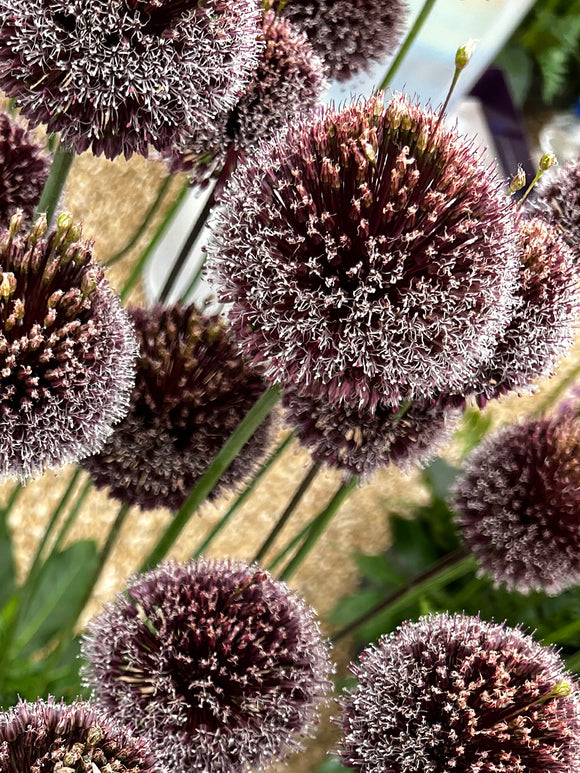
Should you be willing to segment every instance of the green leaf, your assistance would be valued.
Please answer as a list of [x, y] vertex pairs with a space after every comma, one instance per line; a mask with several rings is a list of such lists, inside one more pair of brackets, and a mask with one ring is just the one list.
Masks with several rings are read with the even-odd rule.
[[14, 593], [15, 587], [15, 569], [11, 536], [8, 527], [8, 514], [4, 508], [0, 512], [0, 607], [7, 603]]
[[435, 498], [445, 500], [449, 497], [450, 489], [459, 475], [461, 470], [440, 458], [436, 458], [426, 467], [422, 471], [422, 477], [425, 483]]
[[419, 519], [409, 520], [396, 516], [391, 518], [391, 528], [393, 544], [387, 554], [395, 567], [400, 569], [408, 577], [414, 576], [430, 566], [439, 556], [439, 552], [424, 524]]
[[[523, 106], [532, 84], [533, 76], [533, 59], [529, 52], [522, 47], [515, 44], [508, 44], [499, 54], [496, 58], [495, 63], [502, 69], [507, 80], [512, 97], [520, 109]], [[486, 414], [485, 417], [490, 425], [492, 420], [490, 416]], [[472, 447], [477, 446], [477, 441]], [[515, 169], [509, 171], [515, 173]], [[470, 448], [465, 453], [469, 453]]]
[[52, 557], [43, 568], [39, 583], [29, 605], [25, 617], [19, 621], [15, 638], [14, 651], [26, 655], [47, 646], [58, 632], [74, 623], [78, 612], [78, 608], [90, 584], [97, 565], [97, 550], [95, 541], [78, 541]]
[[551, 48], [539, 54], [537, 58], [541, 71], [543, 79], [542, 90], [542, 97], [546, 103], [550, 103], [554, 98], [564, 87], [568, 70], [568, 57], [564, 50], [557, 48]]
[[396, 569], [391, 563], [385, 555], [372, 555], [358, 554], [355, 558], [359, 573], [370, 583], [375, 585], [380, 584], [386, 588], [395, 589], [405, 581], [405, 575]]

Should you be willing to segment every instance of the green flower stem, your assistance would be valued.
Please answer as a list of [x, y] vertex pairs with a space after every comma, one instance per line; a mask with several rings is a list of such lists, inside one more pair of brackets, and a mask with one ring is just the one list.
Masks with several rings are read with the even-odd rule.
[[74, 152], [66, 150], [59, 144], [54, 155], [48, 177], [44, 186], [36, 212], [36, 217], [45, 212], [49, 227], [54, 216], [69, 172], [74, 158]]
[[356, 630], [382, 612], [397, 610], [416, 600], [428, 590], [432, 591], [446, 585], [452, 581], [471, 572], [476, 568], [477, 564], [474, 556], [462, 548], [449, 554], [412, 579], [405, 585], [398, 589], [337, 632], [331, 637], [331, 641], [335, 643]]
[[143, 234], [158, 210], [168, 190], [173, 179], [171, 175], [167, 175], [164, 179], [157, 193], [155, 200], [150, 207], [138, 228], [136, 230], [130, 240], [126, 243], [124, 247], [112, 256], [105, 262], [105, 266], [109, 267], [115, 264], [123, 258], [134, 246]]
[[321, 468], [321, 462], [314, 462], [304, 477], [286, 508], [264, 541], [262, 545], [254, 557], [252, 563], [261, 563], [268, 550], [280, 533], [288, 521], [304, 495], [312, 483]]
[[215, 538], [223, 529], [252, 492], [259, 481], [281, 455], [293, 439], [295, 433], [291, 432], [285, 439], [274, 451], [265, 462], [257, 473], [248, 484], [244, 490], [237, 498], [204, 540], [192, 554], [192, 559], [197, 559], [203, 555]]
[[340, 485], [329, 503], [326, 507], [312, 523], [310, 528], [304, 541], [280, 575], [280, 579], [286, 581], [290, 579], [319, 540], [328, 525], [343, 503], [355, 488], [358, 482], [356, 475], [348, 478]]
[[577, 635], [580, 631], [580, 618], [576, 618], [569, 623], [561, 627], [550, 633], [550, 635], [543, 638], [543, 644], [556, 644], [572, 636]]
[[320, 513], [315, 519], [304, 526], [299, 533], [292, 538], [270, 563], [266, 568], [272, 574], [274, 571], [283, 560], [305, 537], [310, 530], [320, 517]]
[[274, 386], [263, 393], [223, 446], [191, 492], [183, 506], [176, 514], [163, 534], [153, 549], [141, 565], [140, 571], [144, 572], [163, 560], [187, 524], [191, 517], [213, 489], [223, 474], [228, 468], [246, 443], [269, 414], [281, 397], [281, 390], [280, 386]]
[[536, 416], [540, 416], [551, 408], [573, 383], [577, 380], [580, 375], [580, 363], [573, 368], [565, 378], [563, 378], [553, 391], [548, 394], [543, 401], [541, 401], [533, 413]]
[[165, 303], [174, 286], [177, 279], [188, 257], [191, 250], [197, 241], [205, 225], [215, 203], [215, 195], [219, 180], [217, 179], [203, 207], [189, 233], [187, 238], [175, 260], [158, 298], [160, 303]]
[[379, 87], [379, 91], [383, 90], [389, 85], [399, 68], [407, 54], [409, 49], [426, 21], [437, 0], [426, 0], [422, 8], [413, 25], [407, 35], [397, 54]]
[[85, 483], [80, 492], [59, 532], [45, 563], [49, 561], [60, 549], [63, 542], [80, 512], [85, 500], [93, 487], [93, 483], [90, 478]]
[[580, 651], [566, 659], [566, 666], [569, 671], [578, 673], [580, 670]]
[[19, 482], [14, 486], [4, 507], [0, 508], [1, 516], [2, 519], [6, 519], [10, 514], [20, 495], [25, 487]]
[[140, 278], [144, 267], [160, 241], [164, 235], [169, 225], [183, 201], [188, 191], [189, 187], [186, 181], [180, 190], [178, 195], [166, 213], [151, 241], [139, 258], [120, 292], [121, 300], [126, 300], [129, 294]]

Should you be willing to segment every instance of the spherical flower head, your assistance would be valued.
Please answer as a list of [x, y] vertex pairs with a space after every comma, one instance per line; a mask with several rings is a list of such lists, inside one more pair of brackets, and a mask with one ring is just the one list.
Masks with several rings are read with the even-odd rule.
[[351, 769], [365, 773], [510, 773], [571, 773], [580, 765], [580, 710], [577, 684], [553, 649], [541, 646], [520, 630], [470, 617], [444, 613], [421, 618], [418, 622], [408, 622], [364, 651], [352, 669], [359, 683], [343, 700], [343, 761]]
[[561, 237], [557, 228], [540, 218], [520, 220], [518, 231], [520, 245], [519, 254], [520, 262], [519, 283], [515, 292], [517, 304], [508, 326], [500, 335], [491, 359], [481, 365], [470, 386], [465, 388], [464, 393], [474, 392], [478, 403], [482, 406], [489, 400], [512, 390], [529, 390], [537, 379], [553, 375], [557, 362], [572, 346], [580, 310], [579, 274], [572, 253]]
[[507, 326], [514, 300], [512, 291], [517, 275], [513, 206], [503, 193], [501, 181], [479, 153], [443, 125], [438, 114], [395, 96], [385, 108], [380, 95], [342, 109], [323, 111], [314, 123], [299, 122], [290, 128], [284, 140], [264, 147], [249, 164], [239, 167], [213, 220], [213, 239], [207, 247], [221, 300], [233, 303], [229, 317], [248, 361], [263, 366], [266, 376], [285, 385], [294, 384], [300, 392], [357, 407], [382, 403], [397, 407], [404, 401], [423, 399], [462, 384], [493, 351], [497, 334]]
[[234, 166], [238, 156], [245, 157], [259, 142], [276, 136], [297, 114], [312, 114], [327, 84], [324, 65], [307, 40], [288, 20], [277, 17], [270, 11], [265, 13], [262, 23], [261, 39], [263, 44], [257, 65], [234, 107], [218, 121], [186, 139], [184, 146], [171, 156], [171, 171], [190, 171], [192, 184], [203, 184], [212, 174], [217, 173], [226, 165]]
[[[140, 349], [135, 386], [131, 394], [129, 410], [99, 453], [83, 460], [82, 465], [91, 475], [97, 487], [109, 486], [111, 495], [125, 503], [147, 509], [165, 507], [178, 510], [211, 461], [266, 388], [264, 380], [244, 364], [229, 331], [219, 317], [205, 315], [192, 306], [184, 307], [178, 304], [170, 307], [136, 308], [130, 311]], [[250, 474], [267, 449], [271, 434], [271, 421], [267, 420], [259, 428], [224, 474], [212, 497]]]
[[48, 174], [49, 156], [42, 144], [26, 127], [22, 121], [11, 116], [7, 112], [0, 111], [0, 156], [2, 167], [2, 173], [0, 177], [0, 227], [7, 227], [11, 217], [20, 209], [26, 219], [31, 219], [39, 200]]
[[113, 771], [117, 773], [162, 773], [162, 769], [152, 752], [150, 743], [146, 739], [134, 737], [128, 728], [89, 703], [78, 700], [69, 705], [49, 697], [46, 701], [40, 699], [34, 702], [21, 701], [6, 712], [0, 712], [0, 768], [3, 772], [14, 771], [21, 773], [66, 773], [74, 771]]
[[314, 49], [321, 57], [327, 66], [332, 77], [342, 82], [360, 71], [368, 69], [373, 62], [379, 61], [395, 50], [405, 27], [408, 5], [402, 0], [287, 0], [279, 0], [274, 5], [287, 18], [306, 33]]
[[207, 124], [235, 102], [236, 95], [255, 66], [259, 17], [255, 0], [92, 0], [0, 0], [0, 86], [34, 125], [45, 123], [49, 132], [61, 132], [61, 143], [80, 152], [92, 147], [93, 152], [110, 158], [137, 153], [147, 155], [149, 145], [163, 151], [189, 132]]
[[483, 442], [469, 457], [464, 474], [456, 486], [455, 507], [458, 513], [457, 521], [466, 544], [476, 557], [483, 571], [489, 574], [497, 585], [504, 583], [507, 587], [525, 593], [531, 590], [539, 590], [556, 595], [580, 581], [580, 525], [577, 517], [580, 512], [580, 420], [573, 411], [565, 411], [553, 419], [543, 418], [508, 427]]
[[309, 451], [314, 459], [358, 476], [367, 476], [392, 463], [403, 469], [407, 469], [413, 465], [426, 463], [446, 441], [459, 420], [461, 413], [427, 401], [401, 405], [398, 410], [378, 404], [374, 412], [367, 408], [359, 409], [332, 403], [322, 399], [299, 395], [293, 389], [284, 394], [283, 403], [286, 408], [286, 420], [295, 430], [298, 439]]
[[537, 212], [545, 217], [560, 230], [561, 234], [573, 252], [577, 263], [580, 262], [580, 157], [574, 161], [570, 161], [563, 166], [556, 169], [552, 169], [541, 177], [535, 189], [534, 208]]
[[299, 738], [311, 734], [322, 699], [329, 688], [330, 665], [328, 655], [312, 610], [287, 587], [258, 568], [240, 562], [199, 560], [180, 565], [166, 562], [147, 574], [133, 577], [126, 592], [90, 623], [81, 648], [88, 661], [84, 675], [98, 702], [122, 721], [129, 721], [152, 738], [158, 755], [169, 770], [229, 773], [250, 767], [261, 769], [299, 747]]
[[93, 260], [92, 245], [81, 238], [81, 230], [67, 213], [59, 217], [56, 229], [46, 234], [46, 220], [40, 217], [29, 231], [22, 228], [20, 214], [13, 217], [9, 228], [0, 231], [0, 414], [3, 428], [0, 434], [0, 476], [27, 477], [81, 458], [100, 449], [116, 423], [126, 414], [134, 376], [134, 364], [137, 348], [131, 323], [105, 278], [103, 270]]

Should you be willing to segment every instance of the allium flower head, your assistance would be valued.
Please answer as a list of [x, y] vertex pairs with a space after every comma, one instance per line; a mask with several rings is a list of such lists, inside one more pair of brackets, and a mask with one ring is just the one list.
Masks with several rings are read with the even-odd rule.
[[464, 475], [457, 484], [455, 506], [459, 514], [457, 520], [466, 544], [475, 555], [481, 567], [495, 582], [524, 593], [535, 589], [554, 595], [580, 582], [580, 419], [570, 410], [556, 417], [531, 420], [506, 428], [483, 442], [469, 457]]
[[543, 647], [521, 631], [475, 618], [444, 613], [407, 623], [365, 650], [352, 670], [359, 683], [343, 700], [344, 728], [342, 759], [347, 766], [362, 773], [572, 773], [580, 764], [580, 709], [577, 684], [553, 648]]
[[430, 398], [434, 393], [459, 387], [493, 349], [497, 333], [505, 328], [510, 316], [516, 272], [514, 214], [495, 172], [470, 146], [441, 124], [440, 116], [395, 96], [385, 108], [380, 95], [338, 111], [329, 108], [312, 124], [301, 122], [290, 128], [284, 141], [271, 144], [236, 172], [213, 222], [213, 242], [208, 246], [222, 300], [233, 303], [230, 319], [247, 358], [262, 365], [268, 377], [284, 384], [295, 383], [299, 391], [353, 406], [399, 405], [402, 401]]
[[19, 773], [78, 773], [102, 771], [114, 771], [118, 773], [161, 773], [162, 769], [152, 752], [150, 743], [144, 739], [134, 737], [128, 729], [87, 702], [75, 701], [70, 705], [55, 702], [50, 696], [46, 701], [40, 699], [34, 702], [21, 701], [7, 712], [0, 712], [0, 770], [4, 773], [15, 771]]
[[298, 439], [309, 451], [314, 458], [335, 467], [357, 475], [368, 475], [392, 463], [404, 469], [414, 464], [426, 463], [449, 437], [460, 416], [460, 412], [427, 402], [413, 403], [410, 407], [402, 406], [398, 410], [378, 404], [374, 412], [367, 408], [359, 409], [330, 403], [326, 400], [296, 394], [294, 390], [289, 390], [284, 397], [283, 402], [287, 409], [287, 422], [295, 428]]
[[471, 383], [471, 388], [476, 394], [478, 402], [483, 405], [490, 399], [512, 390], [529, 388], [537, 379], [552, 375], [557, 362], [572, 346], [580, 309], [579, 276], [572, 254], [555, 227], [537, 217], [520, 221], [518, 230], [520, 246], [520, 278], [515, 294], [518, 302], [509, 325], [499, 336], [495, 351], [489, 361], [483, 364]]
[[[109, 486], [111, 495], [126, 503], [148, 509], [159, 507], [178, 509], [208, 465], [267, 386], [261, 377], [248, 369], [241, 359], [231, 335], [219, 317], [205, 315], [192, 306], [177, 306], [130, 310], [140, 348], [135, 386], [131, 395], [129, 411], [98, 454], [83, 460], [83, 466], [91, 475], [97, 487]], [[267, 448], [271, 423], [267, 420], [259, 428], [221, 478], [219, 490], [232, 485], [250, 473]]]
[[550, 222], [558, 227], [562, 236], [573, 251], [576, 262], [580, 262], [580, 157], [556, 169], [552, 169], [542, 176], [535, 190], [534, 206], [537, 212], [548, 218]]
[[81, 649], [89, 662], [84, 674], [99, 703], [152, 737], [158, 755], [169, 770], [227, 773], [246, 770], [248, 766], [260, 769], [299, 746], [299, 739], [312, 731], [319, 707], [329, 686], [330, 667], [327, 650], [311, 610], [283, 584], [257, 568], [240, 562], [202, 560], [181, 565], [166, 562], [147, 574], [133, 577], [126, 592], [91, 621]]
[[13, 216], [9, 229], [0, 230], [0, 413], [2, 424], [0, 436], [0, 476], [12, 475], [24, 478], [95, 452], [101, 448], [113, 425], [125, 415], [134, 378], [135, 336], [127, 316], [105, 278], [103, 270], [93, 261], [91, 244], [81, 238], [80, 227], [73, 224], [70, 215], [62, 214], [55, 229], [46, 235], [46, 219], [40, 218], [29, 231], [22, 229], [20, 215]]
[[255, 0], [92, 0], [0, 0], [0, 87], [12, 98], [34, 125], [45, 123], [49, 132], [61, 132], [61, 142], [80, 152], [92, 147], [93, 152], [112, 158], [123, 153], [127, 157], [135, 152], [147, 155], [148, 144], [161, 151], [177, 141], [188, 132], [208, 123], [234, 103], [236, 94], [255, 65], [259, 17]]
[[408, 8], [404, 0], [287, 0], [278, 0], [274, 7], [281, 7], [281, 13], [306, 33], [313, 47], [326, 64], [332, 77], [341, 80], [345, 80], [360, 71], [368, 68], [373, 61], [378, 61], [395, 50], [405, 26]]
[[0, 227], [8, 226], [10, 218], [20, 209], [26, 219], [31, 218], [39, 201], [48, 173], [49, 157], [42, 145], [26, 127], [21, 120], [12, 117], [7, 113], [0, 110]]
[[306, 38], [287, 20], [276, 17], [271, 11], [264, 14], [261, 37], [263, 42], [257, 65], [234, 107], [220, 119], [187, 138], [182, 148], [172, 156], [172, 170], [177, 171], [191, 171], [191, 182], [201, 184], [213, 173], [219, 171], [225, 164], [235, 164], [238, 156], [243, 157], [261, 141], [274, 137], [298, 114], [311, 114], [327, 84], [324, 66]]

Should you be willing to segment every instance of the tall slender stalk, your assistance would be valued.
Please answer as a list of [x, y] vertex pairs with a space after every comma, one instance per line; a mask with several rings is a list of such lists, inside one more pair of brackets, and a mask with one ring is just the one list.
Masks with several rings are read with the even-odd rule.
[[0, 512], [3, 519], [6, 519], [11, 512], [18, 499], [20, 495], [24, 489], [24, 486], [19, 482], [14, 485], [12, 490], [9, 495], [6, 505], [0, 508]]
[[277, 521], [253, 559], [253, 563], [260, 563], [273, 543], [288, 521], [321, 468], [321, 462], [314, 462], [310, 467], [287, 506], [280, 517]]
[[45, 213], [49, 227], [53, 219], [69, 172], [74, 158], [74, 152], [64, 149], [60, 143], [59, 144], [54, 155], [48, 177], [44, 186], [36, 212], [36, 216]]
[[85, 501], [93, 486], [93, 482], [89, 478], [81, 489], [76, 500], [73, 505], [59, 532], [45, 563], [49, 561], [60, 549], [63, 542], [78, 516]]
[[291, 432], [285, 439], [274, 451], [265, 462], [260, 469], [247, 485], [243, 491], [236, 499], [204, 540], [200, 544], [191, 557], [197, 559], [206, 551], [215, 538], [223, 529], [252, 492], [259, 481], [265, 474], [280, 456], [293, 439], [295, 433]]
[[379, 87], [380, 91], [384, 90], [390, 83], [406, 56], [409, 49], [419, 33], [428, 17], [435, 4], [436, 0], [426, 0], [422, 8], [413, 25], [407, 35], [391, 65]]
[[475, 557], [462, 548], [449, 554], [418, 575], [361, 615], [342, 628], [331, 637], [331, 641], [335, 643], [371, 620], [379, 614], [388, 610], [395, 610], [419, 598], [426, 590], [440, 587], [474, 570], [476, 563]]
[[246, 443], [269, 414], [281, 397], [281, 390], [279, 386], [274, 386], [263, 393], [223, 446], [191, 492], [183, 506], [174, 517], [157, 543], [143, 562], [140, 571], [145, 571], [162, 561], [177, 539], [194, 513], [203, 502]]
[[343, 503], [354, 489], [358, 482], [357, 476], [351, 476], [341, 484], [326, 507], [313, 522], [304, 541], [300, 547], [280, 575], [280, 579], [285, 581], [289, 579], [297, 570], [306, 557], [314, 547], [326, 529], [326, 528]]

